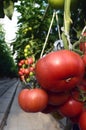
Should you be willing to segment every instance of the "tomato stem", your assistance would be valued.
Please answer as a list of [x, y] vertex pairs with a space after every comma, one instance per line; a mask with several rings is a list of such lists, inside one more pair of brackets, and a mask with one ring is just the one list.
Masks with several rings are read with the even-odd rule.
[[63, 30], [62, 37], [64, 44], [64, 48], [67, 49], [72, 49], [72, 45], [70, 41], [70, 37], [69, 34], [71, 22], [72, 21], [71, 18], [71, 13], [70, 8], [71, 4], [71, 0], [65, 0], [64, 9], [64, 26], [62, 32]]
[[78, 47], [80, 43], [80, 41], [77, 41], [73, 44], [72, 49], [73, 51], [81, 55], [83, 55], [83, 52], [78, 49]]

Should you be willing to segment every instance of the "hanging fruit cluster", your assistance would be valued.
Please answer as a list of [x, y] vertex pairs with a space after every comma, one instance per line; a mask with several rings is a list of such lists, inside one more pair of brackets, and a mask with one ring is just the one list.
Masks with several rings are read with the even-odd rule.
[[25, 46], [24, 50], [24, 54], [25, 58], [26, 58], [32, 55], [33, 53], [31, 49], [31, 45], [29, 44]]
[[20, 60], [18, 64], [19, 68], [18, 73], [21, 80], [22, 81], [26, 84], [27, 83], [34, 77], [34, 67], [35, 69], [34, 59], [32, 57], [28, 57], [30, 58]]
[[38, 60], [35, 67], [35, 74], [38, 84], [39, 82], [40, 88], [36, 88], [36, 86], [33, 88], [28, 89], [28, 88], [21, 90], [20, 94], [19, 92], [18, 100], [20, 107], [26, 112], [39, 112], [48, 113], [57, 112], [60, 117], [62, 118], [66, 117], [70, 119], [73, 123], [78, 123], [81, 128], [81, 119], [83, 118], [82, 114], [85, 113], [86, 92], [86, 86], [85, 65], [81, 56], [73, 51], [67, 50], [58, 50], [60, 51], [51, 52]]
[[[21, 108], [26, 112], [37, 112], [50, 113], [55, 112], [62, 118], [66, 117], [68, 119], [73, 123], [77, 123], [80, 129], [81, 130], [86, 130], [86, 38], [85, 40], [86, 32], [85, 34], [86, 27], [84, 27], [82, 35], [78, 41], [72, 46], [69, 33], [70, 31], [71, 20], [70, 16], [70, 7], [71, 1], [69, 0], [63, 0], [58, 4], [63, 4], [65, 8], [64, 9], [64, 27], [62, 31], [62, 34], [60, 34], [60, 30], [58, 27], [59, 40], [56, 41], [55, 47], [56, 47], [54, 51], [50, 52], [47, 53], [49, 54], [42, 55], [44, 54], [44, 50], [46, 45], [55, 16], [58, 24], [57, 16], [57, 12], [54, 10], [53, 16], [51, 22], [49, 30], [47, 35], [45, 41], [40, 57], [35, 66], [35, 74], [36, 84], [28, 89], [28, 88], [21, 90], [18, 97], [18, 102]], [[52, 3], [53, 1], [53, 6], [55, 6], [57, 1], [48, 0], [49, 3], [52, 7]], [[60, 49], [58, 49], [58, 44], [59, 46]], [[54, 7], [52, 8], [56, 8], [58, 7]]]
[[[83, 35], [79, 42], [75, 43], [77, 44], [73, 46], [75, 47], [78, 46], [78, 51], [81, 52], [82, 55], [80, 55], [72, 50], [62, 48], [62, 50], [53, 51], [41, 57], [37, 62], [34, 69], [32, 70], [35, 70], [35, 77], [39, 85], [37, 87], [36, 84], [28, 89], [28, 88], [23, 89], [19, 94], [18, 98], [18, 102], [21, 108], [22, 109], [26, 112], [34, 112], [51, 113], [55, 112], [56, 114], [53, 116], [57, 116], [58, 119], [64, 118], [65, 117], [71, 121], [73, 123], [77, 123], [80, 129], [81, 130], [85, 130], [86, 128], [86, 123], [82, 123], [84, 122], [82, 121], [86, 119], [86, 57], [85, 59], [86, 55], [85, 37], [85, 33], [83, 33]], [[30, 68], [33, 63], [34, 62], [29, 61], [30, 59], [28, 60], [23, 60], [19, 62], [19, 67], [20, 65], [22, 69], [19, 70], [19, 74], [22, 75], [21, 72], [23, 73], [24, 78], [25, 80], [27, 76], [27, 75], [24, 70], [23, 71], [23, 72], [20, 70], [25, 69], [29, 62], [29, 66]], [[77, 50], [73, 48], [75, 51]]]

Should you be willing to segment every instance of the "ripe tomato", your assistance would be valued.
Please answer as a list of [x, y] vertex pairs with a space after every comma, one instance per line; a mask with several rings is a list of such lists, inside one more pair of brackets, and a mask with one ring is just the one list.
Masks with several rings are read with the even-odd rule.
[[[64, 4], [65, 0], [48, 0], [48, 4], [49, 3], [51, 7], [58, 9], [63, 9], [64, 8]], [[74, 7], [77, 7], [78, 1], [76, 0], [72, 0], [71, 3], [71, 8], [74, 9]]]
[[23, 65], [25, 62], [25, 60], [21, 60], [20, 63]]
[[79, 46], [80, 50], [84, 52], [85, 54], [86, 50], [86, 42], [81, 42]]
[[27, 58], [28, 64], [33, 64], [34, 60], [31, 56], [30, 58]]
[[23, 72], [19, 70], [18, 72], [19, 76], [23, 75]]
[[25, 68], [24, 73], [25, 75], [29, 75], [30, 72], [28, 68]]
[[70, 97], [70, 98], [67, 102], [63, 104], [59, 107], [59, 111], [63, 116], [70, 117], [74, 117], [79, 115], [83, 110], [83, 106], [84, 106], [83, 102], [80, 102], [76, 100], [73, 99], [75, 98]]
[[81, 41], [81, 43], [79, 45], [80, 50], [83, 51], [84, 54], [86, 51], [86, 32], [84, 32], [82, 36], [83, 36], [83, 41]]
[[86, 55], [85, 53], [82, 57], [83, 62], [84, 62], [86, 68]]
[[82, 112], [82, 113], [79, 118], [79, 124], [78, 122], [80, 130], [86, 130], [86, 111]]
[[84, 74], [84, 68], [85, 70], [84, 64], [80, 56], [76, 53], [72, 51], [66, 50], [58, 50], [60, 51], [52, 52], [50, 53], [38, 60], [37, 64], [36, 62], [35, 72], [36, 78], [39, 83], [41, 86], [42, 87], [50, 91], [56, 92], [60, 92], [69, 90], [73, 88], [80, 82], [81, 82], [81, 80]]
[[31, 90], [26, 89], [22, 90], [19, 94], [18, 98], [18, 102], [20, 106], [24, 111], [29, 112], [37, 112], [41, 111], [47, 106], [48, 102], [48, 96], [46, 92], [47, 91], [42, 90], [44, 89], [34, 88], [36, 89], [29, 89]]
[[25, 90], [21, 90], [18, 96], [18, 101], [19, 105], [24, 111], [28, 112], [27, 104], [26, 101], [26, 97], [29, 91], [29, 89], [23, 89]]
[[19, 70], [23, 75], [25, 72], [25, 68], [20, 68]]
[[21, 67], [22, 65], [21, 61], [20, 63], [19, 61], [18, 66]]
[[54, 105], [60, 105], [64, 103], [69, 99], [70, 95], [70, 93], [68, 92], [54, 93], [49, 92], [48, 94], [49, 100], [49, 102], [48, 100], [49, 104]]
[[32, 65], [29, 69], [30, 72], [34, 72], [35, 69]]

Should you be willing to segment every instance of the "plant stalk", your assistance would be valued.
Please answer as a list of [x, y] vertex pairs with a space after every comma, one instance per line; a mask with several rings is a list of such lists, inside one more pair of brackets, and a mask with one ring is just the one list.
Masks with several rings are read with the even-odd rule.
[[69, 34], [70, 30], [71, 20], [71, 9], [70, 11], [71, 4], [71, 0], [65, 0], [64, 7], [64, 26], [62, 35], [62, 39], [64, 43], [64, 48], [66, 49], [70, 49], [71, 46]]

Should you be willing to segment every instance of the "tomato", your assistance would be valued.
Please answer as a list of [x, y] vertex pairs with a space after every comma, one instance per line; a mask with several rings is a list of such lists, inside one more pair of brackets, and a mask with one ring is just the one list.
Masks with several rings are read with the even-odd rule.
[[30, 72], [34, 72], [35, 68], [32, 66], [29, 68]]
[[54, 105], [60, 105], [67, 101], [69, 99], [70, 95], [70, 93], [68, 92], [54, 93], [50, 93], [52, 92], [48, 93], [49, 101], [48, 100], [49, 104]]
[[84, 52], [82, 53], [85, 53], [86, 51], [86, 32], [84, 32], [82, 36], [83, 36], [83, 41], [81, 41], [81, 43], [79, 45], [79, 49]]
[[28, 112], [28, 110], [26, 102], [26, 97], [29, 91], [29, 89], [25, 89], [21, 90], [18, 96], [18, 101], [19, 105], [24, 111]]
[[18, 66], [21, 67], [22, 65], [21, 61], [20, 63], [19, 61]]
[[30, 72], [28, 68], [26, 68], [25, 67], [24, 74], [29, 75]]
[[60, 92], [69, 90], [73, 88], [78, 84], [79, 84], [79, 81], [80, 83], [82, 79], [84, 74], [84, 68], [85, 70], [84, 64], [80, 56], [76, 53], [72, 51], [68, 50], [58, 50], [60, 51], [52, 52], [50, 53], [38, 60], [36, 64], [35, 71], [36, 78], [41, 87], [45, 88], [47, 90], [55, 92]]
[[80, 50], [84, 52], [85, 54], [86, 48], [86, 42], [81, 42], [79, 46]]
[[86, 68], [86, 55], [85, 53], [82, 57], [83, 62], [84, 62]]
[[19, 70], [18, 72], [19, 76], [23, 75], [23, 72]]
[[34, 88], [36, 89], [32, 89], [28, 90], [30, 89], [25, 89], [20, 92], [18, 98], [18, 102], [20, 106], [24, 111], [29, 112], [38, 112], [43, 110], [43, 108], [44, 110], [48, 103], [48, 96], [46, 92], [47, 91], [42, 90], [44, 89]]
[[25, 72], [25, 68], [20, 68], [19, 72], [20, 71], [23, 75]]
[[59, 107], [59, 111], [63, 116], [70, 117], [74, 117], [79, 115], [83, 110], [83, 106], [84, 106], [83, 102], [80, 102], [76, 100], [73, 99], [75, 98], [70, 97], [70, 98], [67, 102], [63, 104]]
[[83, 113], [81, 114], [79, 120], [79, 124], [78, 122], [80, 130], [86, 130], [86, 111], [83, 111], [85, 112], [81, 112]]
[[25, 62], [25, 60], [21, 60], [20, 63], [23, 65]]
[[48, 0], [48, 4], [49, 3], [51, 7], [56, 8], [63, 8], [64, 6], [64, 0]]
[[[48, 0], [48, 2], [50, 5], [52, 7], [56, 9], [63, 9], [64, 8], [64, 4], [65, 0]], [[78, 1], [77, 0], [71, 0], [71, 8], [74, 9], [74, 7], [78, 7], [76, 6], [78, 3]]]
[[28, 64], [33, 64], [34, 61], [32, 57], [28, 58], [27, 57]]

